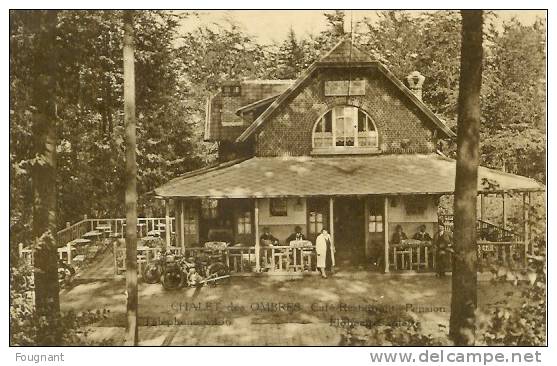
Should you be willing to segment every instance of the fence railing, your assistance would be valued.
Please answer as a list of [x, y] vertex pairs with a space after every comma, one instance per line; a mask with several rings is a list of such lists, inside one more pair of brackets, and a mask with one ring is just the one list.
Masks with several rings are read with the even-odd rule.
[[[477, 237], [479, 241], [500, 242], [518, 241], [522, 241], [523, 239], [522, 235], [516, 233], [511, 230], [492, 223], [488, 221], [478, 219], [476, 223]], [[440, 215], [439, 218], [444, 224], [449, 231], [453, 231], [454, 227], [454, 215]]]
[[[261, 272], [304, 272], [315, 271], [315, 256], [314, 247], [303, 247], [276, 246], [272, 247], [263, 247], [259, 249]], [[233, 274], [248, 273], [255, 271], [256, 263], [256, 254], [255, 247], [236, 246], [232, 246], [221, 250], [217, 250], [198, 247], [191, 247], [183, 249], [179, 247], [166, 247], [167, 253], [172, 254], [184, 255], [188, 257], [195, 257], [206, 254], [221, 254], [221, 259], [228, 267]], [[162, 249], [158, 247], [152, 248], [140, 247], [138, 250], [138, 268], [141, 273], [143, 267], [159, 255]], [[125, 271], [125, 247], [116, 247], [115, 243], [114, 254], [115, 252], [114, 265], [115, 274], [119, 274]]]
[[[81, 237], [89, 231], [99, 230], [110, 234], [114, 237], [124, 237], [125, 234], [126, 218], [111, 218], [107, 219], [84, 219], [68, 227], [57, 232], [57, 242], [59, 246], [63, 246], [72, 241]], [[138, 232], [141, 236], [147, 235], [148, 232], [156, 231], [165, 232], [166, 218], [137, 218]], [[171, 230], [171, 234], [174, 235], [176, 231], [175, 219], [171, 216], [170, 220]]]
[[57, 243], [59, 247], [65, 246], [68, 243], [74, 240], [82, 237], [86, 232], [90, 231], [89, 226], [89, 220], [85, 219], [80, 221], [57, 232]]
[[[429, 272], [436, 271], [438, 258], [436, 248], [430, 243], [408, 245], [402, 244], [391, 245], [389, 254], [390, 264], [390, 269], [396, 271], [414, 270], [424, 272]], [[505, 266], [511, 268], [520, 268], [524, 266], [526, 262], [525, 253], [525, 243], [521, 241], [498, 242], [480, 241], [477, 243], [478, 269], [481, 272], [488, 270], [492, 265]], [[447, 250], [447, 271], [451, 271], [452, 257], [452, 252]]]
[[[116, 238], [125, 236], [126, 219], [122, 218], [106, 219], [90, 219], [86, 218], [57, 232], [56, 236], [60, 259], [64, 258], [68, 263], [72, 263], [73, 253], [75, 248], [72, 249], [72, 244], [75, 240], [83, 238], [84, 235], [91, 231], [98, 231], [103, 234], [97, 238], [109, 236]], [[144, 236], [156, 230], [162, 237], [166, 229], [166, 218], [159, 218], [138, 218], [137, 223], [139, 236]], [[31, 248], [26, 246], [21, 242], [18, 249], [19, 253], [19, 257], [30, 263], [33, 263], [33, 252]], [[171, 235], [175, 235], [176, 231], [175, 219], [170, 217]]]

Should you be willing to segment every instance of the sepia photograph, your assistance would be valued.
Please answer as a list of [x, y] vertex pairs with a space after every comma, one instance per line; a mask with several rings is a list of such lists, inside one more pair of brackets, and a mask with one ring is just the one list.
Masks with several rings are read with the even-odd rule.
[[[9, 344], [17, 364], [66, 362], [60, 353], [38, 353], [36, 346], [163, 346], [384, 346], [389, 347], [512, 346], [547, 347], [547, 300], [547, 10], [392, 10], [292, 9], [258, 10], [10, 9], [9, 14], [9, 331]], [[539, 353], [524, 347], [505, 360], [510, 364], [534, 361]], [[367, 363], [388, 364], [389, 354], [374, 348]], [[464, 352], [446, 360], [442, 350], [440, 361], [472, 363]], [[501, 362], [484, 347], [481, 363]]]

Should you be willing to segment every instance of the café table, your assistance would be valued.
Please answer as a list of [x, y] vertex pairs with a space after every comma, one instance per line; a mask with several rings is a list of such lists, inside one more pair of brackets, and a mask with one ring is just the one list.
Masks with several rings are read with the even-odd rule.
[[112, 227], [108, 224], [102, 224], [95, 227], [96, 232], [97, 231], [101, 231], [100, 232], [106, 235], [109, 235], [112, 231]]
[[81, 236], [84, 238], [89, 239], [96, 240], [101, 236], [103, 235], [100, 231], [94, 230], [92, 231], [87, 232]]

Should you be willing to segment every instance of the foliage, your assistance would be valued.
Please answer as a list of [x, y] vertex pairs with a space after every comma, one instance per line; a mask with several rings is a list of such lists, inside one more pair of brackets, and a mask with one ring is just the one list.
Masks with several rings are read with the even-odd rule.
[[[479, 332], [482, 336], [481, 343], [496, 346], [502, 345], [507, 346], [541, 346], [546, 344], [547, 305], [546, 298], [546, 279], [547, 271], [545, 254], [530, 256], [526, 270], [515, 270], [500, 268], [496, 274], [495, 282], [512, 282], [520, 293], [520, 304], [513, 304], [510, 299], [506, 302], [497, 306], [490, 314], [479, 314], [478, 321]], [[515, 294], [513, 290], [506, 294], [510, 297]], [[544, 248], [540, 245], [541, 252], [545, 252]]]
[[[227, 80], [249, 78], [295, 78], [324, 52], [328, 51], [343, 35], [344, 11], [326, 12], [327, 28], [322, 32], [301, 37], [291, 30], [284, 42], [269, 46], [261, 45], [231, 18], [224, 23], [201, 25], [189, 31], [182, 31], [180, 26], [194, 15], [159, 11], [143, 11], [136, 14], [138, 150], [140, 213], [147, 214], [146, 193], [170, 178], [201, 166], [214, 159], [215, 146], [202, 142], [205, 103], [208, 96], [217, 91], [220, 83]], [[102, 216], [123, 214], [123, 125], [122, 102], [122, 36], [121, 13], [117, 11], [62, 11], [59, 16], [59, 69], [65, 76], [58, 79], [58, 138], [59, 226], [83, 215]], [[506, 170], [543, 180], [545, 175], [545, 22], [540, 20], [529, 27], [511, 19], [500, 28], [487, 27], [483, 89], [482, 164], [499, 168], [505, 160]], [[455, 123], [460, 41], [460, 15], [451, 11], [419, 12], [379, 11], [377, 19], [366, 19], [354, 26], [356, 43], [402, 79], [411, 71], [418, 70], [426, 75], [423, 100], [452, 127]], [[35, 38], [29, 29], [32, 19], [27, 12], [10, 12], [10, 117], [10, 190], [12, 223], [24, 226], [29, 224], [32, 194], [28, 170], [34, 160], [30, 147], [30, 118], [31, 52]], [[447, 154], [454, 153], [449, 143], [445, 148]]]
[[485, 68], [489, 76], [483, 82], [483, 104], [484, 118], [482, 128], [482, 160], [491, 166], [502, 167], [511, 172], [533, 177], [541, 181], [545, 181], [546, 105], [546, 24], [544, 19], [538, 19], [533, 25], [525, 26], [513, 18], [511, 21], [504, 23], [502, 31], [493, 31], [491, 40], [493, 45], [487, 53]]
[[78, 345], [110, 345], [110, 341], [106, 340], [95, 342], [87, 338], [87, 331], [86, 326], [98, 321], [107, 315], [107, 310], [89, 311], [77, 314], [73, 312], [60, 314], [49, 322], [45, 316], [39, 316], [35, 313], [33, 301], [34, 295], [33, 270], [28, 264], [10, 268], [10, 346], [26, 346], [55, 345], [59, 346]]

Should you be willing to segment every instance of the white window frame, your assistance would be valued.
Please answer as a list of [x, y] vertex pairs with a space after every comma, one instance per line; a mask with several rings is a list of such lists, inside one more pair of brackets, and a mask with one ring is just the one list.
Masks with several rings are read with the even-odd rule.
[[[314, 125], [312, 132], [312, 148], [318, 150], [348, 150], [356, 148], [368, 150], [374, 150], [378, 149], [378, 134], [376, 125], [371, 116], [363, 110], [357, 107], [349, 105], [339, 105], [341, 106], [336, 106], [321, 115]], [[337, 146], [337, 129], [336, 127], [338, 118], [344, 118], [350, 116], [352, 120], [353, 140], [355, 144], [347, 146], [345, 145]], [[322, 146], [316, 147], [315, 144], [316, 133], [319, 134], [324, 132], [316, 132], [318, 126], [323, 123], [324, 125], [324, 117], [330, 112], [331, 114], [331, 127], [332, 141], [330, 146]], [[358, 114], [361, 111], [366, 117], [366, 128], [370, 125], [373, 126], [373, 130], [363, 131], [369, 133], [368, 137], [372, 139], [372, 143], [371, 146], [360, 146], [360, 136]], [[343, 116], [337, 115], [339, 108], [343, 108]], [[344, 143], [346, 143], [346, 139], [351, 135], [348, 134], [344, 134]], [[344, 127], [346, 127], [346, 120], [344, 120]], [[345, 113], [351, 111], [347, 114]]]
[[252, 233], [252, 216], [250, 211], [241, 211], [241, 213], [237, 218], [237, 234], [240, 235], [247, 235]]

